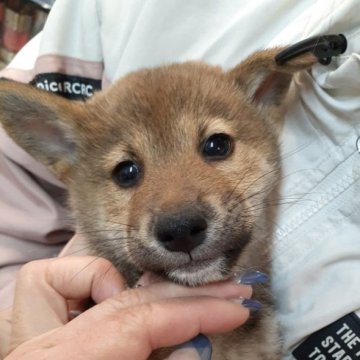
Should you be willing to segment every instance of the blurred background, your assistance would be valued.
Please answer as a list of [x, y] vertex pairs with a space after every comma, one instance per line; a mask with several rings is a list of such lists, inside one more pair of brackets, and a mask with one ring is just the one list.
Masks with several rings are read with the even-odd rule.
[[13, 58], [18, 51], [35, 35], [43, 28], [45, 22], [49, 12], [55, 0], [0, 0], [0, 69], [6, 66]]

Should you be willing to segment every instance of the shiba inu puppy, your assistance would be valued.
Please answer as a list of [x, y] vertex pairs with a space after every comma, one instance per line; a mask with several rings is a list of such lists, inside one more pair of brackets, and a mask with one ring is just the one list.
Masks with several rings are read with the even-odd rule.
[[[143, 271], [152, 271], [179, 283], [194, 286], [229, 278], [232, 273], [253, 269], [270, 272], [271, 259], [271, 220], [269, 214], [269, 197], [276, 188], [280, 173], [277, 133], [281, 120], [282, 104], [294, 73], [311, 67], [317, 60], [312, 54], [304, 54], [281, 66], [275, 64], [274, 57], [281, 49], [272, 49], [256, 53], [229, 71], [199, 62], [189, 62], [142, 70], [129, 74], [86, 102], [71, 102], [55, 95], [20, 84], [4, 81], [0, 85], [0, 119], [3, 126], [12, 138], [35, 158], [44, 164], [68, 186], [70, 206], [76, 220], [77, 230], [85, 235], [93, 253], [108, 259], [118, 268], [132, 286]], [[269, 289], [262, 287], [255, 290], [254, 297], [263, 302], [263, 308], [246, 325], [233, 333], [213, 337], [214, 359], [279, 359], [281, 349], [276, 323], [273, 318], [272, 301]]]

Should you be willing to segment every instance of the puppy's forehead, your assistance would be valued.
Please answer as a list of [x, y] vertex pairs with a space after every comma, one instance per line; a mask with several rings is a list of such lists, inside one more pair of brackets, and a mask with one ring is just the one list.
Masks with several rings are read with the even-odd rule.
[[228, 79], [220, 68], [200, 63], [189, 63], [177, 64], [151, 69], [146, 69], [130, 74], [116, 83], [108, 94], [108, 102], [112, 113], [120, 116], [122, 120], [136, 120], [150, 126], [160, 123], [166, 123], [182, 114], [190, 114], [202, 116], [221, 117], [227, 118], [231, 117], [234, 107], [239, 101], [239, 91]]
[[142, 143], [147, 142], [175, 146], [174, 139], [187, 139], [206, 130], [213, 123], [219, 128], [219, 123], [226, 122], [230, 123], [236, 121], [239, 116], [239, 110], [245, 108], [246, 104], [241, 93], [219, 68], [201, 63], [187, 63], [170, 65], [153, 69], [145, 69], [129, 75], [117, 82], [98, 102], [104, 102], [107, 121], [112, 132], [118, 134], [117, 142], [136, 144], [137, 140]]

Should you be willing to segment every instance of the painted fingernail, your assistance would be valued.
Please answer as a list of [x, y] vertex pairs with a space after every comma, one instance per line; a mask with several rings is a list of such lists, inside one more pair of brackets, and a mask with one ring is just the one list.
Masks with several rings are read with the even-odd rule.
[[233, 302], [240, 304], [251, 311], [258, 311], [262, 309], [262, 305], [259, 301], [252, 299], [245, 298], [239, 297], [241, 298], [232, 299]]
[[253, 271], [251, 272], [247, 272], [243, 274], [239, 275], [235, 274], [233, 278], [233, 280], [236, 284], [251, 285], [258, 284], [262, 284], [268, 282], [269, 278], [266, 274], [259, 271]]
[[[184, 350], [188, 350], [188, 356], [187, 358], [191, 358], [192, 359], [196, 357], [200, 360], [210, 360], [212, 355], [212, 346], [210, 341], [209, 338], [204, 335], [200, 334], [188, 342], [187, 342], [176, 347], [178, 352], [180, 350], [186, 351]], [[169, 359], [172, 359], [171, 355]], [[190, 353], [192, 356], [190, 357]]]
[[210, 341], [209, 338], [204, 335], [200, 334], [199, 335], [191, 340], [192, 343], [196, 349], [199, 354], [201, 360], [204, 360], [211, 359], [212, 351], [212, 346]]

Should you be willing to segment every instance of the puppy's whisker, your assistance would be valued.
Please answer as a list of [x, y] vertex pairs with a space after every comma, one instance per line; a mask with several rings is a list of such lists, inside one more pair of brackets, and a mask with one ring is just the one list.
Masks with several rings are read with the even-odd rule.
[[86, 253], [87, 250], [91, 250], [93, 248], [89, 245], [86, 246], [80, 247], [79, 247], [75, 250], [68, 252], [66, 252], [66, 256], [70, 256], [78, 254]]
[[81, 235], [101, 233], [110, 233], [114, 232], [115, 233], [126, 232], [129, 230], [125, 229], [102, 229], [100, 230], [94, 230], [86, 231], [88, 230], [82, 231], [77, 231], [76, 234]]
[[268, 201], [256, 204], [253, 204], [246, 209], [250, 210], [248, 211], [265, 209], [269, 207], [274, 207], [284, 205], [290, 205], [308, 202], [315, 203], [317, 202], [315, 200], [299, 198], [287, 198], [287, 199]]
[[132, 228], [136, 226], [126, 223], [122, 223], [117, 221], [113, 221], [107, 220], [106, 222], [110, 224], [120, 225], [121, 226], [128, 227]]
[[100, 257], [96, 257], [93, 259], [79, 271], [75, 274], [73, 276], [70, 280], [71, 281], [90, 266], [96, 261], [97, 261], [101, 258]]
[[[292, 150], [290, 150], [281, 154], [281, 157], [282, 161], [291, 157], [301, 152], [307, 148], [312, 145], [313, 142], [311, 141], [307, 143]], [[277, 156], [269, 159], [275, 161], [278, 159], [278, 155], [275, 155]], [[283, 143], [279, 143], [279, 146], [282, 147], [285, 145]]]

